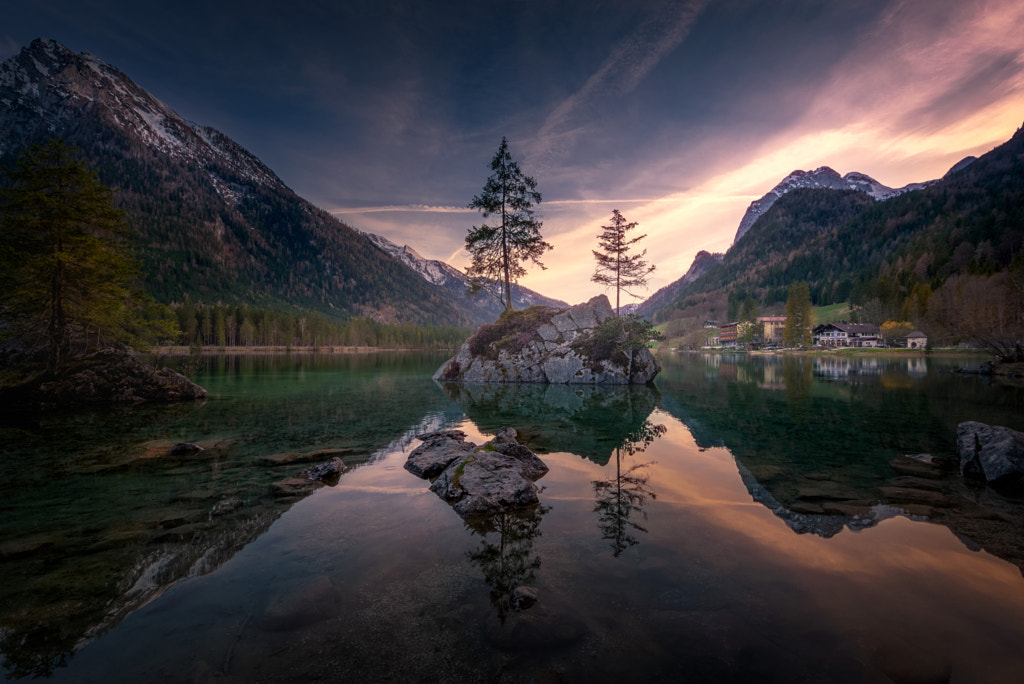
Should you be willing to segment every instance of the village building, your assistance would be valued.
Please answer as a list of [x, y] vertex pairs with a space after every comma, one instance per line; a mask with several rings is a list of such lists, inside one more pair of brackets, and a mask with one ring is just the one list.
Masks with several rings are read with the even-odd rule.
[[760, 317], [756, 320], [762, 327], [762, 341], [766, 344], [781, 344], [786, 321], [786, 316], [774, 316], [772, 317]]
[[882, 345], [883, 341], [878, 326], [871, 324], [844, 323], [826, 323], [815, 327], [813, 331], [813, 338], [816, 345], [824, 347], [877, 347]]
[[719, 335], [719, 341], [722, 347], [732, 347], [736, 346], [738, 333], [737, 330], [738, 323], [735, 322], [723, 324], [720, 328]]
[[927, 335], [919, 331], [914, 331], [904, 338], [906, 347], [912, 349], [925, 349], [928, 343], [928, 339]]

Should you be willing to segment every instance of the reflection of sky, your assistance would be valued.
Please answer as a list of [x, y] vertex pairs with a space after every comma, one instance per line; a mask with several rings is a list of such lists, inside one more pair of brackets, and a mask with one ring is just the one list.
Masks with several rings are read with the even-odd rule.
[[378, 232], [427, 256], [463, 264], [460, 248], [466, 232], [480, 217], [462, 209], [480, 189], [502, 135], [509, 137], [513, 154], [540, 183], [545, 234], [556, 248], [523, 284], [574, 303], [602, 291], [589, 281], [596, 233], [616, 207], [648, 234], [645, 244], [657, 268], [651, 291], [681, 276], [699, 249], [722, 251], [730, 244], [745, 207], [793, 170], [829, 165], [840, 172], [861, 171], [892, 187], [939, 177], [963, 156], [985, 152], [1014, 133], [1024, 108], [1024, 6], [1016, 0], [870, 0], [854, 3], [669, 0], [646, 3], [411, 2], [285, 3], [103, 3], [101, 7], [75, 2], [20, 3], [0, 0], [0, 57], [10, 56], [36, 36], [50, 37], [110, 61], [189, 119], [217, 127], [255, 153], [300, 194], [360, 229]]

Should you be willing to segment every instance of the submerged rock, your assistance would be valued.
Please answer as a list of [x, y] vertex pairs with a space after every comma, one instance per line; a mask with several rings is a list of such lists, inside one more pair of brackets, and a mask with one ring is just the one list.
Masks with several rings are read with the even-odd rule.
[[966, 477], [978, 478], [993, 484], [1017, 484], [1024, 480], [1024, 433], [1000, 426], [991, 426], [978, 422], [971, 421], [958, 424], [957, 433], [957, 448], [960, 459], [960, 472]]
[[434, 380], [446, 382], [493, 383], [609, 384], [650, 384], [662, 368], [648, 348], [615, 352], [607, 358], [589, 358], [578, 343], [592, 337], [600, 324], [614, 314], [607, 297], [601, 294], [587, 302], [563, 310], [538, 306], [504, 317], [491, 326], [484, 326], [460, 348], [457, 354], [438, 369], [434, 376]]
[[423, 478], [432, 477], [424, 473], [434, 473], [438, 476], [429, 489], [449, 503], [459, 515], [465, 518], [491, 515], [530, 507], [539, 503], [538, 488], [534, 481], [548, 472], [547, 465], [529, 449], [517, 442], [515, 429], [503, 428], [495, 438], [480, 447], [465, 441], [465, 434], [456, 430], [432, 433], [422, 436], [424, 443], [410, 454], [405, 466], [407, 470]]

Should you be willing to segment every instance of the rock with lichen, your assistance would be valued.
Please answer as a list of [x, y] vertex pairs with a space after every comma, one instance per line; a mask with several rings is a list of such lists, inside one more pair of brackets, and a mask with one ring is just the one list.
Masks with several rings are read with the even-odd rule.
[[602, 324], [615, 315], [606, 296], [600, 295], [587, 302], [564, 309], [536, 306], [520, 311], [506, 311], [495, 323], [483, 326], [461, 346], [457, 354], [438, 369], [433, 378], [439, 382], [499, 383], [602, 384], [650, 384], [662, 368], [648, 348], [623, 349], [613, 343], [595, 344], [602, 334]]

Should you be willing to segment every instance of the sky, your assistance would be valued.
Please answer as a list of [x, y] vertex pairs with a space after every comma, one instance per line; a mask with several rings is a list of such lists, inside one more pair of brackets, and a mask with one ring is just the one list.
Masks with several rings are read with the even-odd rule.
[[597, 236], [616, 208], [646, 236], [638, 245], [655, 268], [644, 296], [684, 275], [697, 252], [728, 250], [746, 207], [794, 170], [829, 166], [842, 174], [858, 170], [893, 188], [939, 177], [965, 156], [982, 154], [1011, 137], [1024, 121], [1024, 5], [1020, 0], [470, 0], [354, 0], [198, 2], [0, 0], [0, 59], [7, 59], [37, 36], [55, 39], [76, 52], [88, 51], [111, 63], [187, 119], [217, 128], [258, 156], [293, 190], [354, 228], [378, 234], [461, 268], [468, 264], [464, 236], [483, 219], [466, 205], [481, 191], [503, 136], [524, 173], [535, 178], [543, 199], [536, 209], [545, 239], [555, 247], [520, 283], [552, 297], [575, 303], [610, 291], [592, 282]]

